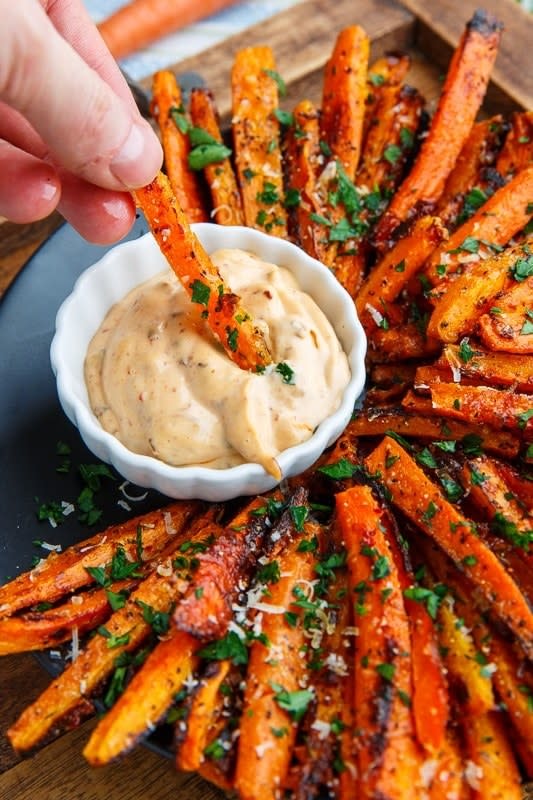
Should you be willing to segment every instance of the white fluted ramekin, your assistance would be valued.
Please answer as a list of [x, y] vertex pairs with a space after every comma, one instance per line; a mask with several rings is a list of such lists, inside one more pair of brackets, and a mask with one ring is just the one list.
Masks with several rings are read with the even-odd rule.
[[[225, 469], [217, 469], [198, 466], [174, 467], [149, 456], [137, 454], [129, 450], [115, 437], [103, 429], [91, 409], [84, 377], [84, 361], [89, 343], [110, 308], [133, 288], [169, 266], [150, 233], [138, 239], [116, 246], [80, 276], [68, 298], [62, 304], [56, 317], [56, 329], [51, 348], [51, 363], [56, 377], [58, 394], [64, 412], [78, 429], [85, 444], [102, 461], [112, 464], [122, 476], [138, 486], [155, 489], [172, 498], [194, 498], [217, 501], [264, 492], [276, 486], [276, 480], [258, 464], [248, 463]], [[356, 401], [363, 389], [365, 378], [364, 359], [366, 351], [366, 339], [352, 300], [328, 269], [291, 243], [249, 228], [200, 223], [192, 226], [208, 253], [223, 248], [238, 248], [251, 251], [266, 261], [283, 266], [294, 274], [300, 287], [311, 295], [331, 322], [348, 357], [351, 376], [338, 409], [324, 420], [308, 440], [281, 453], [277, 458], [284, 479], [307, 469], [341, 433], [349, 421]]]

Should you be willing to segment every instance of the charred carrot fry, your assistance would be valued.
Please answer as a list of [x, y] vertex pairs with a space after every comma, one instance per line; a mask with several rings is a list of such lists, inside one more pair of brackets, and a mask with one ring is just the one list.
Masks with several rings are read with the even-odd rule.
[[490, 253], [491, 247], [498, 248], [508, 244], [514, 235], [525, 227], [532, 215], [531, 206], [533, 194], [533, 167], [520, 171], [511, 181], [500, 188], [462, 225], [450, 237], [447, 242], [436, 250], [430, 258], [425, 273], [433, 285], [437, 287], [444, 282], [475, 254]]
[[533, 160], [533, 111], [515, 112], [512, 116], [510, 129], [496, 163], [496, 169], [504, 178], [508, 179], [529, 166]]
[[436, 412], [457, 419], [476, 424], [483, 423], [500, 430], [508, 430], [519, 436], [523, 435], [526, 439], [531, 440], [533, 432], [533, 400], [531, 396], [510, 391], [499, 390], [483, 386], [464, 386], [459, 384], [441, 383], [430, 387], [432, 405]]
[[487, 196], [482, 187], [484, 180], [483, 174], [486, 169], [494, 164], [506, 130], [501, 114], [475, 123], [459, 155], [456, 163], [449, 175], [437, 206], [437, 213], [445, 225], [455, 228], [457, 220], [466, 215], [470, 208], [474, 211], [487, 200]]
[[101, 720], [94, 730], [83, 752], [89, 763], [94, 766], [106, 764], [132, 747], [141, 735], [158, 723], [171, 704], [174, 696], [182, 687], [184, 682], [196, 668], [197, 660], [195, 654], [201, 643], [192, 636], [181, 631], [176, 631], [168, 638], [159, 642], [135, 675], [126, 689], [112, 708]]
[[[295, 719], [300, 718], [314, 695], [311, 690], [302, 688], [302, 682], [306, 680], [307, 670], [299, 652], [306, 642], [302, 622], [292, 625], [288, 620], [285, 612], [300, 615], [301, 609], [293, 605], [296, 599], [295, 591], [314, 579], [314, 554], [299, 551], [299, 539], [297, 536], [278, 557], [280, 579], [270, 585], [268, 602], [274, 613], [265, 613], [262, 622], [262, 632], [268, 645], [255, 640], [250, 649], [235, 773], [235, 787], [242, 800], [273, 800], [287, 773], [296, 735]], [[305, 525], [305, 537], [316, 535], [316, 526]], [[290, 712], [296, 702], [298, 710]]]
[[[533, 393], [533, 366], [528, 359], [521, 356], [504, 354], [485, 350], [476, 346], [472, 347], [464, 353], [458, 345], [448, 344], [443, 348], [443, 352], [435, 363], [435, 367], [447, 374], [451, 371], [460, 377], [460, 382], [465, 378], [471, 378], [474, 382], [487, 384], [492, 386], [513, 387], [522, 392]], [[530, 288], [533, 293], [533, 281]]]
[[386, 317], [388, 305], [396, 300], [403, 288], [418, 271], [433, 251], [447, 235], [438, 218], [427, 216], [416, 221], [410, 233], [396, 244], [371, 271], [356, 297], [356, 306], [362, 323], [370, 324], [367, 305], [371, 305]]
[[313, 220], [313, 215], [322, 211], [317, 191], [317, 172], [324, 158], [319, 146], [319, 112], [309, 100], [302, 100], [293, 111], [294, 121], [287, 133], [285, 145], [288, 190], [287, 201], [293, 199], [295, 203], [289, 214], [289, 231], [294, 239], [309, 255], [323, 261], [325, 252], [324, 232], [323, 227]]
[[533, 615], [524, 597], [515, 582], [489, 548], [474, 532], [475, 526], [447, 501], [439, 489], [431, 482], [409, 454], [393, 439], [387, 436], [365, 461], [371, 473], [380, 472], [383, 483], [390, 491], [393, 504], [398, 507], [427, 535], [434, 539], [467, 574], [491, 604], [495, 614], [505, 621], [521, 643], [527, 654], [533, 652]]
[[447, 179], [470, 133], [471, 128], [483, 99], [497, 51], [502, 27], [499, 21], [484, 11], [476, 11], [466, 28], [450, 63], [438, 106], [431, 123], [429, 131], [413, 167], [399, 189], [377, 227], [376, 239], [383, 242], [390, 240], [399, 224], [414, 214], [420, 205], [434, 206], [442, 194]]
[[428, 325], [428, 334], [445, 342], [456, 342], [463, 336], [472, 332], [480, 315], [492, 304], [492, 300], [503, 288], [506, 284], [509, 272], [527, 254], [521, 245], [508, 248], [503, 252], [470, 265], [467, 271], [448, 284], [445, 291], [436, 300]]
[[[533, 541], [533, 516], [526, 511], [517, 500], [500, 474], [493, 460], [484, 454], [467, 460], [459, 473], [459, 477], [463, 485], [468, 491], [469, 498], [489, 522], [503, 519], [512, 527], [514, 544], [522, 542], [526, 551], [529, 540]], [[508, 527], [496, 524], [495, 528], [497, 533], [502, 527]], [[533, 568], [533, 556], [530, 560], [524, 552], [524, 558], [530, 561]]]
[[161, 136], [165, 162], [165, 169], [177, 201], [190, 223], [208, 221], [208, 216], [204, 208], [197, 176], [189, 167], [188, 160], [190, 145], [187, 133], [181, 130], [176, 123], [173, 115], [178, 114], [185, 120], [180, 87], [172, 70], [161, 70], [154, 74], [152, 85], [152, 99], [151, 108], [152, 114], [157, 121]]
[[186, 771], [197, 771], [205, 760], [204, 751], [208, 743], [208, 735], [211, 722], [219, 697], [219, 691], [231, 667], [231, 659], [217, 662], [212, 662], [209, 674], [202, 679], [200, 686], [194, 696], [187, 718], [187, 730], [178, 747], [176, 759], [176, 766], [180, 769]]
[[[241, 198], [233, 168], [228, 157], [219, 162], [207, 164], [203, 170], [210, 190], [213, 208], [212, 215], [218, 224], [227, 225], [244, 225], [244, 219]], [[190, 103], [190, 114], [193, 125], [208, 133], [211, 138], [222, 145], [223, 141], [218, 122], [217, 112], [212, 95], [207, 89], [192, 89]]]
[[283, 200], [283, 184], [280, 142], [280, 126], [276, 113], [278, 106], [278, 84], [276, 80], [275, 63], [272, 51], [269, 47], [257, 46], [243, 49], [236, 54], [231, 75], [232, 97], [232, 126], [237, 174], [242, 197], [245, 224], [283, 238], [287, 236], [287, 215]]
[[499, 473], [500, 473], [512, 492], [525, 507], [533, 514], [533, 481], [529, 480], [524, 476], [512, 465], [498, 459], [495, 463]]
[[[168, 556], [161, 562], [159, 571], [155, 569], [132, 593], [123, 607], [115, 611], [101, 631], [87, 642], [87, 646], [78, 656], [21, 715], [7, 733], [13, 748], [22, 752], [28, 751], [36, 745], [87, 697], [91, 697], [99, 686], [113, 673], [116, 660], [120, 655], [133, 652], [147, 639], [151, 631], [151, 625], [145, 618], [160, 615], [167, 615], [185, 583], [172, 567], [172, 557]], [[202, 540], [208, 531], [212, 531], [214, 527], [210, 513], [194, 522], [189, 533], [192, 540]], [[181, 543], [179, 539], [176, 543], [175, 557], [179, 555]]]
[[393, 191], [402, 179], [406, 164], [414, 147], [416, 134], [419, 127], [421, 113], [424, 103], [423, 97], [413, 87], [397, 85], [386, 85], [381, 87], [380, 92], [372, 107], [372, 114], [363, 147], [361, 159], [355, 182], [358, 187], [363, 187], [370, 192], [378, 191], [384, 196]]
[[[486, 346], [495, 351], [500, 351], [506, 355], [501, 357], [508, 361], [512, 359], [516, 362], [520, 360], [523, 365], [523, 369], [533, 376], [533, 313], [531, 299], [533, 295], [533, 276], [521, 282], [510, 286], [494, 296], [491, 307], [487, 313], [481, 315], [477, 326], [480, 338]], [[517, 358], [519, 354], [523, 354], [521, 359]]]
[[194, 303], [205, 317], [207, 323], [224, 348], [230, 359], [243, 369], [259, 369], [271, 363], [271, 357], [263, 335], [250, 316], [240, 305], [238, 296], [229, 290], [198, 239], [192, 231], [172, 192], [169, 182], [160, 172], [151, 184], [135, 192], [136, 197], [146, 216], [158, 245]]
[[332, 54], [325, 67], [322, 101], [322, 116], [321, 121], [322, 139], [327, 142], [334, 158], [340, 161], [349, 178], [353, 181], [360, 157], [367, 86], [366, 82], [368, 65], [369, 39], [361, 27], [355, 25], [342, 30], [336, 40]]
[[[422, 757], [413, 740], [413, 723], [409, 706], [412, 695], [411, 650], [409, 624], [404, 605], [401, 585], [382, 524], [383, 513], [368, 487], [356, 486], [336, 496], [337, 523], [347, 549], [351, 594], [355, 594], [355, 610], [358, 633], [355, 644], [354, 695], [355, 702], [354, 721], [358, 736], [356, 740], [358, 798], [372, 798], [381, 794], [393, 798], [403, 798], [417, 786]], [[377, 706], [384, 711], [377, 716], [374, 710]]]
[[443, 419], [435, 414], [429, 401], [424, 398], [418, 398], [424, 402], [424, 411], [411, 413], [408, 407], [385, 407], [364, 412], [359, 412], [350, 425], [355, 435], [363, 437], [384, 435], [389, 431], [408, 438], [415, 437], [425, 440], [461, 440], [467, 436], [475, 435], [479, 437], [480, 445], [489, 452], [514, 459], [519, 451], [519, 439], [506, 432], [496, 431], [485, 425], [471, 425], [452, 419]]
[[93, 570], [106, 564], [111, 572], [113, 558], [120, 549], [124, 558], [136, 560], [141, 542], [143, 560], [154, 558], [163, 547], [180, 535], [187, 523], [200, 506], [195, 502], [180, 502], [169, 505], [166, 509], [154, 511], [114, 526], [57, 554], [53, 553], [34, 570], [22, 574], [0, 588], [0, 616], [8, 616], [24, 608], [28, 608], [42, 602], [54, 602], [80, 587], [95, 583]]
[[199, 639], [214, 639], [223, 637], [233, 614], [232, 607], [240, 590], [239, 586], [246, 582], [260, 550], [265, 529], [264, 518], [255, 518], [252, 513], [265, 503], [263, 498], [257, 497], [249, 502], [211, 546], [196, 555], [196, 565], [192, 581], [176, 609], [173, 616], [174, 625], [179, 629], [192, 634]]
[[369, 66], [367, 78], [369, 85], [369, 92], [378, 89], [383, 85], [387, 86], [398, 85], [402, 83], [408, 72], [411, 65], [411, 58], [407, 53], [390, 51]]
[[0, 619], [0, 655], [52, 648], [71, 639], [75, 630], [79, 636], [101, 624], [112, 613], [108, 593], [119, 596], [119, 603], [127, 596], [127, 591], [136, 585], [138, 581], [134, 579], [133, 581], [122, 581], [112, 584], [107, 591], [103, 589], [90, 590], [72, 596], [69, 601], [60, 606], [42, 611], [36, 610], [29, 611], [21, 615]]
[[330, 623], [317, 648], [327, 655], [326, 660], [320, 659], [314, 671], [313, 683], [315, 694], [315, 702], [310, 716], [311, 720], [300, 758], [303, 762], [294, 792], [296, 800], [305, 800], [314, 787], [331, 784], [335, 777], [333, 765], [337, 757], [342, 755], [341, 737], [347, 723], [344, 711], [344, 702], [347, 691], [346, 682], [353, 683], [346, 645], [346, 633], [352, 622], [350, 604], [342, 601], [349, 591], [346, 570], [338, 571], [335, 581], [330, 585], [326, 598], [331, 610], [329, 613]]

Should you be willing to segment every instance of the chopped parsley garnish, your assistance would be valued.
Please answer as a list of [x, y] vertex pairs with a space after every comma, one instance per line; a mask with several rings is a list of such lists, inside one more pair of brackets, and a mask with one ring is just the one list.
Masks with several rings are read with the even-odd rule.
[[531, 418], [533, 418], [533, 408], [531, 408], [526, 411], [517, 415], [516, 416], [518, 426], [520, 429], [524, 429]]
[[294, 372], [290, 366], [284, 362], [279, 362], [276, 366], [274, 370], [280, 374], [284, 383], [292, 385], [295, 383], [294, 378]]
[[413, 586], [404, 590], [404, 596], [407, 598], [424, 605], [429, 615], [432, 619], [436, 619], [438, 609], [443, 599], [447, 593], [447, 587], [443, 584], [438, 583], [431, 589], [419, 586]]
[[205, 756], [213, 760], [218, 760], [222, 759], [226, 755], [226, 751], [223, 745], [218, 738], [213, 741], [205, 747], [203, 752]]
[[440, 475], [439, 479], [449, 500], [453, 502], [457, 502], [463, 495], [463, 490], [460, 484], [451, 478], [445, 475]]
[[438, 508], [434, 502], [430, 501], [423, 514], [422, 515], [422, 520], [427, 523], [431, 521], [438, 511]]
[[256, 581], [259, 583], [277, 583], [280, 578], [280, 569], [278, 560], [274, 560], [261, 566], [256, 573]]
[[253, 177], [257, 176], [258, 173], [249, 168], [245, 168], [243, 171], [243, 176], [248, 183]]
[[444, 452], [450, 453], [454, 453], [456, 450], [456, 444], [457, 444], [455, 440], [446, 440], [442, 441], [436, 441], [431, 444], [437, 447]]
[[227, 338], [227, 342], [228, 346], [232, 352], [237, 352], [238, 328], [230, 328], [228, 325], [226, 328]]
[[279, 683], [272, 683], [271, 686], [275, 693], [274, 698], [280, 707], [289, 713], [292, 719], [299, 721], [305, 714], [310, 703], [314, 697], [314, 691], [307, 689], [290, 692], [286, 690]]
[[273, 182], [265, 181], [263, 185], [263, 190], [257, 193], [256, 198], [258, 201], [263, 203], [267, 205], [273, 205], [279, 201], [279, 194], [276, 186]]
[[298, 189], [291, 187], [286, 191], [284, 201], [284, 205], [286, 208], [297, 207], [300, 203], [301, 197], [300, 192]]
[[315, 552], [318, 547], [318, 540], [316, 536], [311, 539], [303, 539], [298, 543], [297, 551], [302, 552]]
[[473, 434], [467, 434], [462, 438], [461, 443], [462, 448], [465, 454], [473, 456], [482, 455], [483, 452], [482, 447], [483, 440], [481, 436], [471, 433]]
[[376, 581], [384, 578], [388, 576], [391, 572], [389, 562], [387, 558], [383, 555], [379, 555], [376, 559], [372, 567], [371, 574], [371, 580]]
[[150, 626], [156, 635], [161, 636], [168, 632], [170, 621], [170, 613], [159, 611], [148, 604], [140, 600], [135, 600], [136, 604], [142, 611], [144, 621]]
[[523, 282], [529, 277], [533, 276], [533, 253], [524, 258], [519, 258], [512, 267], [510, 271], [511, 276], [518, 282]]
[[274, 109], [274, 115], [281, 125], [289, 126], [294, 124], [294, 115], [290, 112], [285, 111], [279, 108]]
[[401, 158], [402, 154], [402, 150], [398, 145], [391, 144], [386, 147], [383, 153], [383, 158], [391, 164], [393, 165]]
[[245, 644], [235, 631], [230, 631], [221, 639], [204, 646], [199, 652], [199, 656], [206, 659], [216, 661], [230, 659], [236, 665], [248, 663], [248, 650]]
[[309, 512], [309, 508], [306, 506], [289, 506], [289, 512], [295, 528], [296, 532], [302, 532], [304, 528], [304, 524], [308, 516]]
[[118, 591], [120, 592], [115, 592], [110, 589], [106, 589], [106, 595], [110, 606], [113, 611], [116, 611], [124, 607], [127, 601], [128, 597], [128, 593], [124, 590]]
[[197, 279], [189, 286], [192, 290], [191, 298], [192, 302], [194, 302], [206, 306], [208, 305], [210, 296], [210, 288], [208, 285]]
[[405, 270], [405, 259], [402, 259], [394, 268], [396, 272], [403, 273]]
[[218, 163], [230, 157], [232, 152], [231, 149], [213, 139], [214, 143], [208, 144], [199, 144], [189, 151], [187, 160], [191, 170], [198, 171], [203, 169], [207, 166], [214, 163]]
[[502, 512], [496, 512], [489, 525], [492, 532], [508, 540], [519, 547], [527, 549], [533, 541], [533, 529], [527, 531], [521, 532], [518, 528], [515, 522], [505, 517]]
[[392, 682], [394, 678], [396, 670], [396, 667], [393, 663], [385, 662], [376, 665], [376, 671], [382, 678], [388, 682]]
[[526, 320], [523, 325], [520, 331], [520, 335], [528, 335], [533, 334], [533, 310], [526, 310], [525, 312]]
[[317, 471], [332, 479], [339, 480], [351, 478], [357, 470], [357, 466], [345, 458], [341, 458], [340, 460], [332, 464], [322, 466], [317, 469]]
[[385, 79], [383, 75], [376, 73], [368, 73], [368, 80], [371, 84], [371, 85], [376, 87], [381, 86], [385, 83]]
[[464, 363], [468, 363], [474, 357], [475, 353], [470, 346], [468, 338], [465, 338], [461, 340], [459, 348], [459, 357]]
[[281, 76], [277, 71], [265, 68], [263, 71], [264, 73], [274, 80], [277, 85], [279, 93], [282, 97], [286, 95], [287, 91], [285, 82]]
[[478, 253], [479, 249], [480, 241], [472, 236], [467, 236], [459, 247], [453, 250], [449, 250], [450, 254], [457, 254], [463, 252], [474, 253]]
[[402, 127], [400, 130], [400, 141], [401, 145], [404, 150], [410, 150], [414, 145], [414, 135], [412, 131], [408, 128]]
[[57, 524], [59, 524], [64, 521], [64, 509], [60, 502], [52, 501], [51, 502], [40, 504], [37, 510], [37, 516], [40, 521], [47, 520], [51, 520]]
[[189, 130], [190, 124], [184, 112], [183, 107], [171, 107], [169, 113], [176, 126], [182, 134], [187, 134]]
[[416, 460], [421, 464], [426, 467], [434, 469], [438, 467], [438, 463], [429, 449], [426, 446], [421, 452], [416, 455]]
[[110, 632], [105, 626], [102, 625], [97, 628], [97, 632], [106, 639], [108, 649], [114, 649], [128, 644], [130, 640], [130, 632], [125, 633], [117, 635]]

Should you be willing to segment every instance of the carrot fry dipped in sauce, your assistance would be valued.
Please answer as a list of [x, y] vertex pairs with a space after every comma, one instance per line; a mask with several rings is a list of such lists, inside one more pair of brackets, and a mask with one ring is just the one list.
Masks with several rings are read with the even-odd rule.
[[239, 298], [228, 289], [199, 241], [190, 228], [187, 220], [177, 201], [165, 176], [161, 172], [151, 184], [135, 191], [135, 196], [150, 224], [153, 233], [161, 249], [192, 300], [205, 315], [207, 323], [224, 348], [228, 356], [243, 369], [259, 370], [271, 363], [271, 356], [262, 333], [255, 325], [249, 314], [239, 306]]

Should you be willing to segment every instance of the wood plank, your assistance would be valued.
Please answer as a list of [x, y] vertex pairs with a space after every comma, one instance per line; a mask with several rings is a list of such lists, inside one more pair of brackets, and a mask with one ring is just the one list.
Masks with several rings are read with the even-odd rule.
[[[223, 123], [230, 110], [230, 68], [236, 52], [244, 47], [256, 44], [268, 44], [273, 48], [278, 70], [289, 87], [288, 103], [305, 95], [316, 101], [320, 98], [321, 78], [316, 80], [330, 54], [336, 37], [340, 30], [350, 24], [362, 24], [373, 43], [373, 54], [380, 55], [387, 49], [407, 47], [413, 38], [415, 17], [394, 0], [361, 0], [355, 5], [352, 0], [339, 0], [333, 4], [328, 0], [308, 0], [306, 4], [296, 6], [242, 32], [200, 54], [170, 66], [178, 73], [197, 72], [214, 93]], [[146, 88], [150, 88], [150, 79], [143, 82]]]
[[459, 13], [457, 0], [433, 0], [429, 3], [424, 0], [402, 0], [402, 5], [417, 17], [416, 44], [431, 60], [442, 68], [446, 67], [467, 21], [471, 18], [477, 8], [482, 7], [496, 16], [504, 23], [505, 28], [487, 96], [487, 108], [492, 113], [497, 110], [504, 113], [519, 107], [533, 110], [533, 92], [532, 71], [527, 58], [533, 42], [533, 14], [528, 13], [513, 0], [462, 0]]

